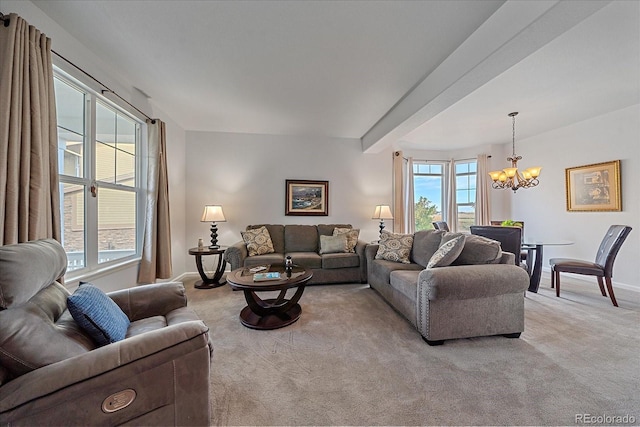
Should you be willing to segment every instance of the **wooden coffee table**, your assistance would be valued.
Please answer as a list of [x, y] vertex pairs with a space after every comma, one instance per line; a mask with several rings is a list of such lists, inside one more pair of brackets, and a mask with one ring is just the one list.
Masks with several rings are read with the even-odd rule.
[[[301, 308], [298, 302], [303, 293], [305, 285], [311, 278], [313, 274], [310, 269], [300, 266], [294, 265], [291, 272], [291, 277], [287, 278], [284, 264], [271, 264], [268, 269], [260, 272], [281, 272], [282, 279], [257, 282], [253, 280], [253, 272], [249, 271], [249, 267], [245, 267], [234, 270], [227, 275], [227, 283], [235, 290], [243, 290], [247, 304], [240, 313], [240, 320], [243, 325], [252, 329], [267, 330], [280, 328], [291, 324], [298, 320], [301, 314]], [[279, 295], [275, 298], [261, 299], [256, 292], [279, 291]], [[297, 288], [294, 295], [290, 299], [286, 298], [287, 289]]]

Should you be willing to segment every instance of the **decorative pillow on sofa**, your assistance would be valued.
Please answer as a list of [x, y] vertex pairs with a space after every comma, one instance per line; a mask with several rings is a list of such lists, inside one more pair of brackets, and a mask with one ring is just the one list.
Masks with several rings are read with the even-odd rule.
[[461, 235], [450, 240], [441, 245], [438, 250], [434, 253], [426, 267], [427, 268], [431, 268], [448, 266], [458, 258], [464, 248], [465, 242], [465, 237]]
[[101, 346], [119, 341], [125, 338], [130, 322], [128, 318], [116, 303], [100, 289], [90, 284], [82, 284], [73, 294], [67, 297], [67, 304], [69, 311], [75, 320], [81, 327], [85, 331], [92, 337], [97, 344]]
[[273, 253], [275, 252], [274, 247], [269, 232], [265, 226], [262, 227], [241, 232], [242, 237], [247, 247], [248, 252], [248, 256], [252, 256]]
[[320, 235], [320, 254], [341, 253], [347, 252], [347, 242], [348, 242], [346, 234], [342, 234], [334, 236], [328, 236]]
[[465, 241], [463, 250], [458, 257], [452, 264], [455, 265], [474, 265], [495, 263], [501, 259], [502, 253], [500, 242], [481, 236], [477, 235], [448, 232], [442, 236], [441, 245], [459, 236], [464, 236]]
[[383, 230], [380, 236], [379, 247], [376, 254], [375, 259], [381, 259], [409, 264], [410, 262], [410, 255], [413, 244], [413, 234], [396, 234]]
[[346, 228], [342, 228], [336, 227], [333, 232], [333, 237], [341, 234], [345, 234], [347, 239], [347, 248], [346, 252], [355, 253], [355, 247], [358, 241], [359, 233], [359, 229]]

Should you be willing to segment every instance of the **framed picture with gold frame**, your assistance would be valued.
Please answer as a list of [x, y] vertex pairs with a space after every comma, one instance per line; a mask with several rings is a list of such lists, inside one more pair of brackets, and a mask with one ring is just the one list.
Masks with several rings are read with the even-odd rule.
[[566, 199], [567, 211], [583, 211], [587, 212], [600, 211], [622, 211], [621, 193], [620, 160], [613, 161], [568, 168], [565, 169], [566, 185]]
[[286, 179], [286, 198], [285, 215], [290, 216], [328, 216], [328, 181], [296, 180], [292, 180]]

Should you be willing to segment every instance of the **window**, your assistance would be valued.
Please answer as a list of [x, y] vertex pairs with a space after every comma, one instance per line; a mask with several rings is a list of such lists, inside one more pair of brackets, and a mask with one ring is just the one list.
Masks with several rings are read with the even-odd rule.
[[[446, 220], [446, 199], [449, 171], [448, 162], [426, 161], [414, 161], [413, 171], [414, 177], [414, 199], [415, 231], [433, 228], [432, 222]], [[457, 210], [457, 230], [463, 232], [470, 232], [470, 226], [475, 223], [475, 202], [476, 186], [477, 164], [476, 160], [461, 160], [455, 162], [455, 203]]]
[[68, 271], [80, 274], [139, 257], [143, 222], [142, 218], [143, 200], [142, 174], [143, 168], [141, 150], [141, 130], [144, 124], [86, 87], [57, 72], [54, 81], [58, 122], [58, 158], [61, 200], [62, 242], [68, 257]]
[[443, 162], [433, 162], [415, 161], [413, 165], [414, 181], [414, 196], [415, 206], [414, 210], [415, 220], [415, 230], [433, 229], [432, 221], [441, 221], [443, 217], [443, 212], [445, 189], [444, 183], [446, 166]]
[[477, 172], [477, 162], [474, 160], [455, 161], [456, 186], [455, 197], [456, 197], [457, 217], [458, 221], [457, 226], [457, 231], [470, 232], [470, 226], [475, 223], [476, 178]]

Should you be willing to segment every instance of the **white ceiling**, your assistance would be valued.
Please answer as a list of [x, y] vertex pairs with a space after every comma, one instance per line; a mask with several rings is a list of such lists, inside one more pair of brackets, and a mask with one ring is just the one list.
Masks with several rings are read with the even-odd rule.
[[[151, 98], [151, 102], [187, 130], [361, 138], [377, 128], [402, 130], [391, 143], [406, 148], [443, 150], [510, 141], [510, 111], [518, 111], [517, 132], [523, 138], [640, 102], [640, 10], [638, 1], [597, 2], [593, 15], [580, 18], [578, 23], [564, 22], [558, 2], [446, 1], [108, 1], [33, 0], [39, 8], [109, 64], [116, 66], [120, 75]], [[475, 88], [459, 82], [442, 88], [441, 94], [456, 86], [457, 99], [431, 110], [427, 122], [406, 127], [407, 120], [392, 117], [409, 103], [415, 103], [420, 83], [424, 85], [467, 44], [493, 29], [495, 44], [504, 33], [497, 17], [510, 10], [545, 8], [546, 19], [534, 20], [512, 30], [532, 52], [510, 52], [508, 42], [497, 46], [490, 54], [511, 57], [512, 64]], [[561, 34], [538, 49], [527, 37], [529, 29], [545, 24]], [[569, 2], [570, 7], [593, 8], [594, 2]], [[482, 67], [482, 63], [463, 72], [468, 77]], [[517, 15], [508, 20], [517, 23]]]

